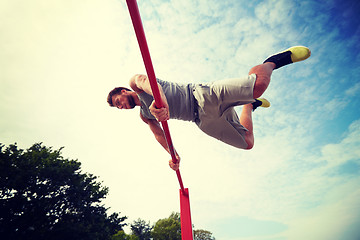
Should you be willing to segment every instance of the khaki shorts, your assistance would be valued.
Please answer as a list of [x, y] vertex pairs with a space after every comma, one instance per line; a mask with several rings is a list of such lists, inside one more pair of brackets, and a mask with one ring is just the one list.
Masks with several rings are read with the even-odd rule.
[[236, 106], [242, 105], [254, 102], [253, 95], [253, 90], [256, 79], [256, 74], [252, 74], [242, 78], [226, 79], [207, 84], [199, 84], [194, 87], [194, 96], [197, 101], [198, 107], [198, 118], [196, 119], [196, 123], [201, 130], [207, 134], [223, 142], [238, 148], [246, 149], [248, 145], [245, 141], [245, 132], [248, 131], [245, 127], [240, 124], [239, 118], [234, 108]]

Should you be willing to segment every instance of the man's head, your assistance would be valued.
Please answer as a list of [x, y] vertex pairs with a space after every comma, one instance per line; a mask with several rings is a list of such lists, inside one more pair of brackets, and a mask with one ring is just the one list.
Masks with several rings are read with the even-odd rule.
[[108, 104], [112, 107], [116, 107], [120, 109], [131, 109], [135, 107], [136, 105], [133, 95], [134, 92], [127, 88], [123, 87], [116, 87], [118, 88], [114, 88], [108, 95], [107, 100]]

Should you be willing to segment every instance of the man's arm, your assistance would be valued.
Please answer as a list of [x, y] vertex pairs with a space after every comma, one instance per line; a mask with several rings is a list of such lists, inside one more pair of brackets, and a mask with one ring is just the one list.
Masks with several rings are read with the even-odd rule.
[[[170, 150], [167, 143], [164, 132], [159, 123], [159, 122], [153, 119], [149, 119], [145, 118], [140, 112], [140, 116], [143, 121], [148, 124], [156, 139], [169, 154], [170, 152]], [[175, 165], [172, 161], [172, 158], [169, 162], [170, 167], [175, 171], [179, 169], [180, 158], [175, 149], [174, 149], [177, 160], [177, 162]]]
[[[153, 101], [149, 108], [150, 111], [153, 116], [159, 121], [165, 121], [169, 120], [170, 116], [169, 115], [169, 108], [167, 100], [165, 95], [160, 84], [157, 83], [158, 86], [163, 107], [159, 109], [155, 105], [155, 101]], [[133, 76], [130, 80], [129, 84], [132, 89], [137, 93], [140, 93], [144, 91], [148, 94], [153, 95], [149, 79], [146, 75], [145, 75], [138, 74]]]

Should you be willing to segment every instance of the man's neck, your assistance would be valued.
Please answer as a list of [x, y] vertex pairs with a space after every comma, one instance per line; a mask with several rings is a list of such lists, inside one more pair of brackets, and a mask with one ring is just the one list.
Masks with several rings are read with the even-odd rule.
[[132, 92], [132, 96], [135, 102], [136, 106], [141, 106], [142, 105], [140, 100], [136, 92]]

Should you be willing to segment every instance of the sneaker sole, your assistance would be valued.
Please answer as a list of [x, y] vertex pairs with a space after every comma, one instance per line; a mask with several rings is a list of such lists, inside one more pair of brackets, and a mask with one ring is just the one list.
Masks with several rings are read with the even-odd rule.
[[262, 102], [262, 105], [259, 106], [262, 107], [266, 108], [270, 107], [270, 103], [267, 99], [263, 98], [258, 98], [256, 99]]
[[309, 48], [302, 46], [294, 46], [282, 52], [291, 51], [291, 58], [294, 64], [296, 62], [302, 61], [310, 57], [311, 56], [311, 52]]

